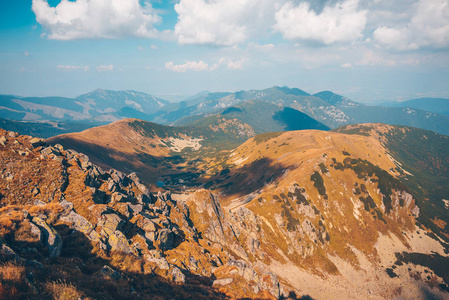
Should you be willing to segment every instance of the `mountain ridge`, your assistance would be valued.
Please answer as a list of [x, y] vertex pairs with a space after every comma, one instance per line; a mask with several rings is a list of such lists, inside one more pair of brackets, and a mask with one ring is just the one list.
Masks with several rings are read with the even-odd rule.
[[[2, 171], [5, 181], [0, 182], [2, 204], [15, 200], [17, 213], [13, 215], [12, 207], [0, 208], [0, 235], [7, 228], [5, 239], [10, 254], [29, 259], [29, 254], [20, 250], [21, 236], [33, 236], [40, 258], [45, 270], [53, 275], [52, 260], [44, 260], [49, 255], [60, 256], [59, 261], [72, 260], [72, 264], [63, 265], [66, 274], [77, 274], [87, 280], [105, 276], [131, 278], [140, 284], [129, 286], [131, 281], [121, 281], [123, 296], [132, 291], [131, 286], [137, 294], [162, 293], [161, 289], [145, 290], [148, 285], [157, 284], [159, 276], [177, 284], [177, 293], [199, 297], [192, 285], [203, 284], [208, 297], [280, 299], [302, 295], [315, 298], [365, 298], [382, 299], [396, 297], [426, 299], [430, 296], [444, 299], [448, 294], [449, 274], [444, 269], [448, 262], [449, 240], [448, 228], [449, 212], [445, 201], [448, 189], [443, 186], [446, 194], [430, 192], [423, 197], [422, 192], [431, 189], [428, 185], [414, 186], [411, 176], [422, 176], [411, 169], [395, 145], [396, 141], [402, 141], [404, 150], [415, 156], [424, 153], [428, 139], [445, 149], [449, 137], [412, 128], [379, 124], [363, 124], [344, 127], [335, 131], [308, 130], [266, 133], [252, 137], [237, 147], [198, 164], [194, 154], [186, 158], [202, 173], [197, 177], [175, 177], [183, 180], [165, 188], [174, 192], [155, 195], [132, 173], [128, 175], [114, 170], [106, 172], [91, 163], [88, 157], [60, 145], [48, 146], [42, 140], [19, 136], [12, 132], [0, 132], [2, 159], [10, 161]], [[120, 126], [134, 123], [133, 130], [144, 130], [146, 136], [161, 140], [181, 136], [179, 129], [135, 120], [114, 123], [124, 139], [133, 137]], [[449, 166], [448, 155], [437, 148], [430, 149], [428, 165], [419, 166], [423, 170], [432, 168], [437, 176]], [[45, 244], [45, 240], [37, 241], [32, 232], [33, 224], [46, 225], [61, 237], [62, 243]], [[82, 253], [96, 260], [87, 261], [95, 277], [88, 274], [79, 257]], [[78, 215], [85, 219], [95, 232], [78, 227]], [[8, 220], [25, 228], [20, 235], [13, 227], [1, 227]], [[70, 232], [90, 241], [70, 244]], [[91, 243], [101, 250], [86, 250], [80, 251], [78, 247]], [[36, 276], [36, 291], [43, 291], [42, 278]], [[48, 205], [58, 209], [59, 213], [50, 218]], [[31, 186], [19, 175], [30, 173]], [[36, 181], [41, 179], [39, 194], [33, 188]], [[159, 151], [178, 146], [170, 142]], [[41, 212], [44, 221], [37, 220], [35, 211]], [[80, 291], [90, 296], [93, 292], [86, 288]], [[9, 183], [14, 183], [12, 191], [5, 192]], [[191, 147], [190, 154], [204, 150]], [[31, 219], [25, 219], [23, 211], [29, 212]], [[151, 272], [154, 280], [142, 276]], [[42, 164], [38, 174], [34, 165]], [[122, 255], [114, 254], [116, 250], [125, 251]], [[138, 267], [124, 261], [135, 261]], [[177, 164], [165, 158], [165, 163]], [[68, 214], [77, 219], [67, 219]]]

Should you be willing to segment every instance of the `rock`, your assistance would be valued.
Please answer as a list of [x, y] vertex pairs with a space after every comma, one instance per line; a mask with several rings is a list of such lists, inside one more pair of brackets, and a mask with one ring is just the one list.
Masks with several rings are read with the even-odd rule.
[[30, 144], [31, 144], [33, 148], [36, 148], [40, 146], [45, 146], [47, 145], [44, 139], [40, 138], [33, 138], [30, 140]]
[[109, 266], [107, 265], [103, 266], [103, 267], [101, 271], [101, 274], [106, 277], [108, 277], [112, 279], [117, 280], [121, 278], [122, 277], [120, 273]]
[[57, 156], [61, 155], [60, 151], [57, 149], [51, 146], [49, 146], [40, 151], [43, 155], [48, 156], [52, 154], [56, 155]]
[[149, 219], [144, 217], [142, 222], [140, 228], [146, 232], [153, 232], [157, 230], [155, 223]]
[[112, 179], [108, 181], [108, 190], [111, 192], [115, 192], [117, 189], [116, 183], [115, 183]]
[[30, 153], [27, 151], [26, 151], [18, 150], [18, 154], [21, 156], [26, 156]]
[[28, 231], [26, 235], [20, 234], [22, 235], [16, 235], [14, 239], [18, 242], [34, 243], [38, 243], [41, 242], [42, 238], [41, 232], [37, 226], [31, 222], [27, 220], [25, 220], [22, 224], [23, 227], [27, 222], [31, 228], [29, 232]]
[[111, 203], [122, 202], [126, 202], [128, 199], [126, 195], [122, 193], [116, 192], [114, 192], [111, 197]]
[[69, 211], [73, 209], [73, 203], [68, 201], [64, 199], [63, 200], [59, 202], [61, 203], [60, 204], [62, 208], [63, 206], [64, 210]]
[[103, 230], [105, 230], [109, 235], [109, 232], [113, 232], [117, 230], [121, 230], [123, 226], [125, 223], [125, 221], [121, 219], [118, 215], [114, 214], [104, 214], [103, 217], [105, 218], [103, 226]]
[[57, 144], [53, 146], [58, 149], [58, 150], [62, 152], [63, 150], [64, 152], [64, 148], [61, 144]]
[[184, 284], [185, 282], [185, 276], [180, 269], [176, 266], [172, 266], [170, 269], [169, 274], [171, 280], [177, 284]]
[[143, 209], [143, 205], [142, 204], [138, 204], [134, 205], [132, 204], [130, 204], [128, 205], [131, 212], [135, 215], [139, 214], [141, 213]]
[[272, 273], [267, 273], [262, 276], [262, 280], [260, 282], [260, 288], [266, 290], [277, 299], [281, 298], [282, 294], [282, 291], [277, 275]]
[[160, 258], [154, 257], [148, 255], [144, 258], [148, 261], [156, 264], [158, 268], [163, 270], [167, 270], [171, 267], [170, 266], [167, 260], [163, 257], [158, 257]]
[[33, 204], [36, 206], [44, 206], [47, 204], [41, 200], [35, 200]]
[[107, 235], [109, 235], [107, 243], [112, 251], [116, 251], [125, 253], [129, 253], [128, 254], [132, 252], [132, 250], [125, 236], [121, 231], [117, 230], [112, 233]]
[[[84, 234], [89, 238], [94, 241], [99, 241], [100, 239], [98, 235], [99, 234], [91, 236], [92, 232], [93, 232], [97, 233], [94, 231], [94, 226], [88, 221], [83, 217], [72, 210], [68, 214], [68, 215], [60, 217], [60, 220], [71, 224], [71, 228], [73, 228], [78, 231], [82, 232]], [[73, 208], [73, 203], [63, 200], [61, 204], [64, 208], [72, 206]], [[65, 201], [67, 203], [62, 203]]]
[[5, 136], [1, 136], [0, 139], [0, 145], [5, 146], [6, 139]]
[[145, 238], [152, 242], [154, 242], [156, 239], [156, 233], [154, 232], [146, 232], [145, 234]]
[[32, 190], [32, 192], [31, 192], [33, 196], [37, 196], [40, 192], [40, 189], [38, 187], [34, 187]]
[[125, 175], [121, 172], [114, 170], [111, 175], [112, 180], [116, 183], [119, 184], [122, 182], [125, 177]]
[[160, 243], [159, 247], [163, 250], [168, 250], [173, 248], [174, 237], [174, 233], [169, 229], [165, 228], [158, 232], [158, 236], [157, 239]]
[[87, 170], [88, 168], [92, 167], [92, 163], [89, 161], [89, 157], [87, 155], [80, 153], [79, 154], [79, 158], [80, 166], [83, 170]]
[[212, 285], [220, 285], [224, 286], [228, 285], [233, 282], [233, 279], [231, 278], [225, 278], [221, 279], [218, 279], [213, 281]]
[[34, 224], [36, 224], [39, 228], [42, 234], [43, 240], [43, 244], [48, 247], [49, 252], [49, 256], [50, 258], [54, 258], [59, 257], [61, 252], [62, 246], [62, 240], [58, 233], [51, 227], [42, 219], [38, 217], [34, 217], [32, 220]]
[[14, 138], [18, 136], [19, 134], [16, 132], [10, 131], [9, 133], [8, 131], [8, 136]]

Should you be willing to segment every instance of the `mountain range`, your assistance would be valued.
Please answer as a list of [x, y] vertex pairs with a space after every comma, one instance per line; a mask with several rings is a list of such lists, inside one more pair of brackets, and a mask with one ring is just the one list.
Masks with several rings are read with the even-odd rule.
[[[256, 134], [236, 119], [232, 124], [225, 117], [215, 127], [171, 127], [134, 119], [123, 120], [107, 125], [44, 140], [0, 129], [1, 172], [0, 191], [0, 257], [5, 263], [0, 266], [1, 282], [0, 295], [7, 297], [38, 297], [65, 292], [80, 298], [166, 298], [231, 299], [240, 298], [263, 299], [393, 299], [446, 299], [449, 294], [449, 200], [449, 153], [449, 137], [417, 128], [379, 124], [348, 125], [331, 131], [305, 130]], [[150, 166], [144, 171], [138, 161]], [[236, 146], [221, 142], [234, 140]], [[93, 160], [81, 152], [86, 150]]]
[[[169, 103], [146, 94], [131, 91], [121, 92], [99, 90], [74, 98], [26, 98], [2, 96], [1, 112], [11, 119], [0, 119], [0, 148], [0, 299], [193, 299], [447, 299], [449, 295], [449, 130], [448, 116], [412, 107], [367, 106], [327, 91], [311, 95], [299, 89], [274, 87], [266, 90], [231, 93], [201, 93], [181, 103]], [[360, 120], [380, 120], [385, 123], [364, 123]]]
[[449, 99], [439, 98], [418, 98], [420, 99], [415, 99], [399, 102], [390, 102], [382, 103], [383, 106], [394, 107], [406, 107], [424, 110], [427, 111], [444, 115], [449, 116]]
[[[302, 113], [315, 120], [315, 129], [325, 129], [316, 127], [319, 123], [330, 128], [335, 128], [349, 124], [378, 122], [393, 125], [412, 126], [449, 135], [449, 116], [445, 115], [444, 99], [424, 99], [402, 103], [401, 107], [389, 106], [367, 106], [326, 90], [312, 95], [297, 88], [274, 87], [263, 90], [251, 90], [232, 93], [227, 92], [215, 93], [203, 92], [178, 103], [172, 103], [141, 92], [129, 91], [114, 91], [98, 89], [92, 92], [74, 98], [48, 97], [41, 98], [29, 97], [25, 98], [5, 95], [0, 96], [0, 118], [18, 121], [80, 123], [87, 127], [91, 125], [103, 125], [125, 118], [134, 118], [166, 125], [190, 125], [209, 121], [200, 119], [215, 116], [215, 118], [232, 116], [253, 127], [257, 133], [281, 130], [304, 129], [288, 122], [302, 117], [306, 123], [310, 123]], [[35, 132], [38, 136], [49, 137], [55, 134], [44, 129], [40, 132]]]

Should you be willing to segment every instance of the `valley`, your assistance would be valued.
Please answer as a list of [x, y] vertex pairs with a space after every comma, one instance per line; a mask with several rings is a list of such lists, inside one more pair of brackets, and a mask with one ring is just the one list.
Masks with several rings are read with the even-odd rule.
[[[349, 125], [332, 131], [306, 130], [256, 134], [253, 127], [236, 118], [214, 118], [202, 126], [169, 127], [135, 119], [127, 119], [81, 132], [57, 136], [46, 141], [3, 131], [2, 146], [4, 165], [0, 215], [3, 221], [3, 257], [19, 257], [24, 261], [54, 255], [54, 259], [44, 263], [42, 272], [25, 267], [43, 278], [57, 278], [50, 270], [55, 262], [87, 255], [95, 260], [88, 260], [90, 273], [83, 267], [78, 271], [66, 264], [64, 278], [85, 296], [92, 297], [94, 292], [77, 284], [80, 275], [95, 274], [101, 278], [113, 278], [123, 286], [123, 295], [133, 290], [139, 295], [153, 295], [147, 290], [159, 281], [166, 282], [165, 291], [172, 291], [181, 298], [188, 294], [208, 298], [221, 297], [272, 298], [307, 297], [322, 299], [337, 294], [342, 298], [384, 299], [397, 297], [426, 299], [426, 294], [440, 300], [447, 297], [449, 276], [443, 267], [448, 263], [449, 243], [448, 176], [449, 156], [445, 150], [449, 145], [449, 137], [420, 129], [382, 124]], [[33, 238], [32, 227], [46, 228], [43, 221], [62, 242]], [[70, 231], [88, 239], [81, 244], [94, 247], [83, 252], [68, 241]], [[27, 238], [35, 254], [23, 252], [18, 234], [19, 227]], [[38, 280], [25, 290], [31, 295], [47, 288]], [[38, 174], [27, 170], [27, 161], [42, 165]], [[131, 282], [141, 282], [148, 273], [155, 278], [138, 287]], [[163, 295], [164, 291], [155, 289], [155, 293]], [[23, 218], [29, 213], [32, 219]]]

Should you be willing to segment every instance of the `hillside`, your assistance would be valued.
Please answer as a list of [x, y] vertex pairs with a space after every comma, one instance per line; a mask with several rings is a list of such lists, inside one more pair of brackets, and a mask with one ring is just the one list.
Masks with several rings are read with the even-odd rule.
[[[254, 269], [243, 261], [234, 257], [218, 243], [202, 238], [192, 222], [188, 206], [182, 201], [173, 200], [169, 193], [154, 195], [142, 184], [135, 173], [127, 175], [116, 171], [105, 171], [90, 162], [88, 157], [75, 151], [47, 145], [43, 140], [0, 130], [0, 163], [1, 167], [0, 196], [0, 299], [127, 299], [220, 299], [243, 298], [272, 299], [279, 298], [282, 292], [277, 277], [260, 268]], [[204, 209], [212, 209], [211, 204], [205, 204]]]
[[[449, 294], [449, 241], [447, 187], [437, 182], [429, 182], [441, 187], [438, 194], [431, 190], [432, 185], [415, 185], [412, 178], [422, 183], [435, 178], [447, 176], [447, 137], [413, 128], [373, 124], [343, 127], [336, 132], [308, 130], [261, 134], [251, 138], [233, 150], [195, 166], [201, 174], [192, 180], [203, 185], [171, 194], [152, 195], [135, 174], [126, 175], [113, 170], [106, 172], [91, 163], [87, 157], [59, 145], [48, 147], [41, 141], [2, 131], [2, 183], [0, 192], [4, 206], [0, 211], [1, 235], [7, 248], [3, 247], [3, 261], [27, 261], [34, 259], [42, 264], [41, 270], [28, 262], [20, 274], [34, 273], [34, 284], [26, 285], [25, 277], [16, 278], [17, 293], [51, 293], [51, 285], [61, 287], [56, 278], [63, 278], [68, 286], [88, 296], [125, 297], [129, 295], [170, 295], [176, 298], [286, 298], [393, 299], [446, 299]], [[158, 138], [166, 147], [156, 145], [153, 154], [163, 156], [171, 146], [164, 138], [181, 137], [179, 129], [133, 120], [107, 127], [108, 140], [127, 151], [126, 139], [132, 140], [136, 147], [148, 147], [143, 136]], [[53, 233], [55, 239], [38, 238], [36, 228]], [[105, 277], [111, 280], [106, 290], [90, 289], [94, 285], [107, 284]], [[36, 251], [26, 252], [21, 245], [34, 242]], [[134, 133], [146, 128], [145, 133], [133, 135], [128, 129], [134, 125]], [[427, 140], [434, 145], [424, 157]], [[13, 281], [1, 281], [7, 292]], [[408, 163], [400, 150], [410, 153]], [[401, 149], [395, 147], [397, 140], [404, 144]], [[96, 138], [97, 146], [107, 139]], [[184, 142], [195, 138], [185, 135]], [[189, 177], [180, 177], [188, 185]], [[21, 268], [17, 263], [10, 268]]]
[[168, 102], [145, 93], [133, 91], [115, 91], [99, 89], [94, 91], [74, 98], [58, 97], [21, 97], [6, 95], [0, 95], [0, 117], [6, 119], [23, 121], [53, 121], [72, 122], [76, 121], [93, 122], [94, 124], [109, 123], [127, 117], [147, 118], [147, 115], [153, 113], [168, 104]]
[[419, 109], [435, 113], [444, 115], [449, 116], [449, 99], [439, 98], [418, 98], [420, 99], [415, 99], [399, 102], [391, 102], [385, 103], [382, 105], [393, 107], [407, 107], [412, 108]]
[[277, 105], [259, 100], [250, 100], [225, 109], [219, 114], [207, 117], [204, 115], [200, 115], [184, 118], [175, 122], [173, 125], [178, 126], [188, 125], [193, 126], [203, 126], [208, 123], [220, 118], [233, 119], [237, 119], [249, 125], [254, 129], [256, 133], [263, 133], [277, 131], [285, 131], [311, 129], [325, 130], [329, 130], [329, 127], [311, 118], [307, 115], [297, 110], [287, 107]]
[[66, 133], [81, 131], [90, 128], [94, 126], [93, 124], [87, 124], [76, 122], [69, 123], [61, 122], [42, 122], [20, 121], [9, 120], [0, 118], [0, 127], [9, 131], [19, 132], [24, 135], [31, 135], [37, 137], [43, 138], [47, 138], [58, 135]]
[[[0, 95], [0, 117], [8, 120], [61, 122], [66, 124], [77, 123], [104, 125], [121, 119], [134, 118], [166, 125], [186, 125], [203, 118], [228, 112], [226, 109], [233, 107], [246, 109], [238, 113], [234, 110], [233, 115], [241, 121], [253, 127], [257, 133], [287, 130], [297, 130], [306, 128], [317, 129], [326, 129], [320, 123], [329, 128], [337, 128], [348, 124], [365, 123], [383, 123], [393, 125], [411, 126], [433, 131], [442, 134], [449, 135], [449, 116], [444, 115], [447, 105], [445, 99], [420, 99], [402, 102], [406, 107], [368, 106], [329, 91], [320, 92], [313, 95], [299, 89], [276, 86], [261, 90], [250, 90], [234, 92], [219, 92], [213, 93], [203, 92], [178, 103], [171, 103], [148, 94], [135, 91], [115, 91], [98, 89], [92, 92], [74, 98], [54, 97], [22, 97], [6, 95]], [[22, 133], [30, 132], [25, 122]], [[304, 114], [315, 121], [305, 118]], [[46, 133], [36, 132], [42, 136]], [[257, 119], [259, 113], [261, 118]]]
[[107, 169], [114, 168], [123, 172], [136, 172], [143, 181], [154, 186], [158, 182], [164, 182], [164, 185], [179, 184], [189, 179], [193, 185], [195, 179], [199, 177], [208, 162], [223, 151], [228, 151], [255, 135], [254, 130], [248, 125], [235, 119], [226, 119], [222, 118], [201, 127], [171, 127], [134, 119], [121, 120], [108, 125], [92, 128], [82, 132], [67, 134], [49, 138], [48, 142], [52, 144], [60, 144], [64, 146], [87, 154], [93, 162]]
[[[275, 105], [282, 109], [287, 108], [294, 109], [307, 115], [311, 118], [331, 128], [337, 128], [344, 125], [358, 123], [383, 123], [393, 125], [411, 126], [434, 131], [442, 134], [449, 135], [449, 118], [443, 115], [419, 109], [396, 107], [369, 106], [358, 103], [329, 91], [324, 91], [311, 95], [299, 89], [284, 87], [273, 87], [262, 90], [241, 91], [233, 93], [215, 93], [203, 95], [180, 103], [167, 105], [151, 116], [153, 122], [171, 124], [185, 124], [186, 120], [197, 120], [202, 117], [223, 112], [227, 108], [237, 106], [247, 101], [253, 101], [264, 102], [266, 106]], [[248, 111], [248, 113], [256, 115], [256, 112]], [[273, 130], [262, 130], [261, 132], [274, 131]], [[276, 128], [280, 126], [275, 124]]]

